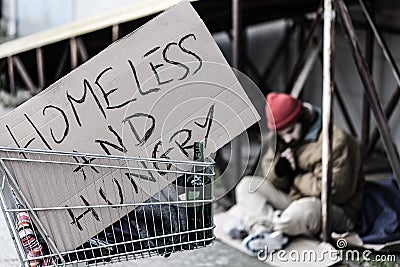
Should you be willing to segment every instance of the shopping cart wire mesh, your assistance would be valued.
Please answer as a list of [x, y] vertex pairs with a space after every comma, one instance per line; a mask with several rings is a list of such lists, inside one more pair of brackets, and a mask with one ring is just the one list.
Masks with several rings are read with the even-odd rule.
[[[0, 202], [9, 229], [14, 241], [22, 266], [62, 266], [83, 263], [90, 265], [98, 265], [159, 255], [168, 256], [173, 252], [196, 249], [210, 245], [214, 237], [213, 232], [212, 189], [214, 173], [214, 162], [209, 159], [204, 162], [96, 155], [92, 154], [60, 152], [10, 148], [0, 148], [1, 157]], [[201, 183], [187, 184], [189, 179], [195, 177]]]

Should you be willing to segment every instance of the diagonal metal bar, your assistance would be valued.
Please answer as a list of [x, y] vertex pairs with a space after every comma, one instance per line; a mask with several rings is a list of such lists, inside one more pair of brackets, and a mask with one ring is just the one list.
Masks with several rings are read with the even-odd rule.
[[258, 71], [256, 67], [248, 56], [249, 55], [245, 55], [244, 58], [244, 63], [248, 70], [253, 74], [256, 84], [259, 86], [263, 93], [265, 95], [269, 88], [266, 87], [268, 87], [265, 83], [263, 78], [259, 72]]
[[35, 86], [31, 78], [22, 61], [19, 57], [19, 56], [14, 55], [13, 57], [14, 61], [13, 62], [16, 69], [20, 75], [26, 86], [28, 87], [32, 94], [34, 94], [36, 90]]
[[292, 24], [288, 29], [287, 27], [284, 37], [282, 38], [273, 54], [273, 56], [264, 70], [262, 76], [266, 79], [270, 76], [272, 72], [277, 65], [277, 63], [282, 53], [284, 52], [285, 48], [285, 44], [288, 43], [295, 29], [296, 25]]
[[[362, 117], [362, 125], [361, 138], [363, 146], [364, 147], [365, 147], [369, 144], [370, 136], [370, 114], [371, 116], [370, 107], [366, 96], [364, 92], [363, 96]], [[371, 73], [372, 75], [373, 73], [373, 64], [374, 46], [374, 42], [372, 29], [368, 28], [370, 29], [366, 29], [365, 46], [365, 54], [368, 66]], [[369, 0], [370, 6], [373, 11], [374, 4], [374, 0]], [[366, 154], [364, 150], [363, 152], [364, 156]]]
[[85, 44], [80, 36], [76, 38], [77, 49], [79, 53], [80, 57], [82, 61], [82, 62], [86, 62], [89, 58], [89, 57]]
[[308, 57], [305, 62], [302, 69], [299, 73], [297, 78], [291, 89], [290, 93], [293, 97], [298, 98], [302, 92], [303, 91], [303, 87], [311, 72], [314, 66], [315, 62], [318, 57], [319, 53], [320, 55], [322, 41], [318, 41], [317, 44], [312, 47]]
[[377, 42], [382, 49], [383, 54], [390, 66], [396, 81], [399, 86], [400, 86], [400, 72], [395, 60], [382, 36], [378, 30], [376, 25], [371, 16], [367, 8], [362, 0], [358, 0], [362, 8], [364, 14], [375, 36]]
[[[399, 93], [400, 81], [400, 72], [395, 60], [388, 47], [385, 41], [379, 31], [371, 15], [363, 1], [359, 0], [360, 5], [367, 20], [375, 37], [377, 42], [381, 48], [384, 56], [388, 62], [391, 68], [398, 86], [397, 90], [393, 94], [390, 98], [391, 100], [386, 109], [386, 115], [388, 119], [391, 117], [394, 108], [397, 104], [399, 97], [400, 91]], [[379, 135], [378, 129], [375, 128], [371, 137], [371, 140], [368, 147], [368, 152], [370, 152], [374, 149], [378, 139]]]
[[[262, 91], [264, 95], [268, 92], [270, 91], [266, 84], [265, 83], [263, 77], [259, 72], [246, 52], [244, 52], [243, 59], [243, 68], [247, 68], [254, 76], [255, 81]], [[230, 31], [226, 32], [226, 33], [231, 43], [233, 42], [233, 35]]]
[[308, 52], [313, 43], [314, 36], [320, 24], [322, 16], [323, 10], [322, 5], [320, 5], [317, 11], [317, 15], [313, 22], [308, 36], [305, 44], [296, 63], [290, 78], [287, 84], [286, 88], [286, 92], [289, 93], [291, 90], [300, 73], [304, 66]]
[[69, 39], [70, 47], [70, 56], [71, 70], [75, 69], [78, 65], [78, 52], [77, 41], [75, 37], [73, 37]]
[[340, 18], [346, 35], [351, 46], [352, 53], [361, 79], [364, 85], [366, 94], [368, 100], [376, 120], [383, 139], [384, 146], [392, 168], [394, 173], [400, 183], [400, 158], [396, 147], [393, 141], [387, 121], [380, 102], [377, 95], [375, 85], [370, 73], [369, 73], [367, 64], [363, 56], [360, 45], [353, 26], [346, 6], [343, 0], [337, 0], [335, 3]]
[[336, 97], [338, 101], [340, 107], [342, 111], [342, 113], [347, 124], [351, 133], [354, 137], [358, 137], [357, 132], [350, 116], [347, 108], [340, 90], [336, 82], [334, 80], [334, 94]]
[[38, 80], [38, 84], [39, 90], [40, 90], [44, 89], [45, 85], [44, 66], [44, 60], [43, 51], [42, 47], [38, 47], [40, 48], [36, 48], [36, 58], [37, 68]]
[[64, 69], [66, 64], [68, 52], [68, 48], [69, 46], [68, 44], [64, 46], [63, 53], [62, 53], [60, 62], [55, 73], [53, 80], [57, 80], [61, 76], [62, 72]]
[[[391, 97], [389, 101], [389, 102], [385, 108], [385, 114], [389, 121], [399, 101], [400, 97], [400, 88], [398, 85], [394, 93]], [[369, 144], [367, 149], [367, 153], [369, 153], [373, 151], [376, 145], [379, 138], [379, 131], [376, 127], [372, 132]]]
[[15, 78], [14, 69], [14, 65], [13, 60], [14, 62], [13, 56], [8, 56], [10, 57], [7, 57], [8, 70], [8, 74], [9, 88], [11, 94], [15, 95], [16, 91], [15, 86]]

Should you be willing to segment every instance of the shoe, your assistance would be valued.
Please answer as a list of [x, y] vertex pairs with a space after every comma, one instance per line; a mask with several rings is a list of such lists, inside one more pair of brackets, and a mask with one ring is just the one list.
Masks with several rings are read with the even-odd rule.
[[266, 232], [258, 234], [252, 235], [247, 236], [242, 242], [244, 246], [249, 252], [255, 256], [261, 251], [268, 254], [282, 249], [284, 245], [288, 243], [288, 238], [281, 233], [283, 232], [278, 231], [271, 233], [266, 233]]
[[242, 220], [238, 219], [233, 219], [225, 224], [224, 226], [224, 230], [227, 235], [228, 235], [233, 239], [239, 239], [241, 240], [248, 236], [248, 231], [245, 225]]

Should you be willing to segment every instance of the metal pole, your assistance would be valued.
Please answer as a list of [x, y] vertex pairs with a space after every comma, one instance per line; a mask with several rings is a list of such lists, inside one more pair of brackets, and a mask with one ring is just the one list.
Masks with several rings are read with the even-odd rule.
[[77, 46], [77, 42], [75, 37], [71, 37], [69, 41], [70, 41], [70, 53], [71, 65], [71, 69], [75, 69], [78, 65], [78, 58], [77, 53], [78, 51]]
[[38, 47], [37, 49], [36, 47], [36, 54], [37, 66], [38, 80], [39, 90], [45, 89], [44, 88], [45, 84], [44, 67], [44, 60], [42, 47]]
[[388, 47], [377, 28], [363, 1], [359, 0], [359, 2], [365, 15], [368, 22], [369, 23], [374, 34], [377, 42], [382, 49], [384, 57], [385, 57], [389, 64], [391, 68], [394, 75], [396, 81], [399, 86], [400, 86], [400, 72], [395, 60]]
[[332, 142], [332, 112], [333, 86], [332, 82], [333, 74], [333, 66], [334, 40], [334, 12], [332, 8], [332, 0], [324, 0], [324, 15], [323, 38], [323, 106], [322, 145], [322, 185], [321, 192], [322, 214], [322, 235], [323, 241], [328, 242], [330, 239], [331, 228], [330, 230], [330, 218], [331, 186], [332, 166], [331, 162]]
[[[242, 0], [232, 0], [232, 26], [233, 30], [232, 39], [232, 65], [234, 69], [242, 70], [243, 62], [243, 44], [242, 39], [243, 35], [242, 14]], [[232, 141], [232, 160], [235, 167], [234, 174], [237, 179], [241, 178], [242, 172], [242, 157], [241, 148], [242, 144], [241, 139], [241, 134]]]
[[13, 56], [14, 62], [14, 64], [17, 70], [25, 84], [28, 87], [32, 94], [35, 94], [36, 89], [34, 84], [20, 58], [18, 58], [20, 57], [15, 55]]
[[339, 106], [341, 109], [345, 120], [349, 128], [350, 133], [355, 137], [357, 137], [357, 132], [352, 121], [342, 95], [340, 90], [336, 82], [334, 80], [334, 95], [336, 96]]
[[367, 97], [383, 139], [384, 145], [392, 168], [396, 177], [400, 182], [400, 158], [396, 147], [392, 139], [390, 130], [383, 110], [377, 95], [374, 82], [368, 70], [368, 67], [362, 53], [357, 36], [356, 35], [347, 9], [343, 0], [337, 0], [335, 3], [342, 22], [343, 27], [351, 45], [353, 55], [360, 76], [365, 88]]
[[294, 31], [296, 26], [295, 24], [291, 24], [289, 28], [287, 28], [284, 36], [277, 46], [276, 50], [275, 50], [271, 59], [268, 63], [262, 75], [267, 79], [271, 75], [273, 70], [276, 68], [279, 58], [283, 52], [285, 47], [284, 45], [289, 42], [292, 35]]
[[[396, 80], [398, 86], [400, 87], [400, 72], [395, 60], [388, 47], [385, 41], [377, 28], [375, 23], [363, 1], [359, 0], [361, 7], [368, 22], [371, 27], [372, 31], [374, 34], [377, 42], [382, 49], [383, 53], [391, 68], [394, 76]], [[368, 147], [368, 152], [371, 152], [374, 148], [378, 139], [379, 135], [377, 129], [375, 129], [372, 136], [371, 141]], [[396, 99], [399, 92], [395, 91], [391, 98], [392, 99]], [[391, 114], [390, 107], [386, 108], [386, 115]], [[396, 103], [390, 102], [389, 107]]]
[[[338, 104], [341, 110], [348, 127], [351, 134], [355, 137], [357, 137], [358, 136], [355, 128], [348, 110], [340, 90], [334, 77], [333, 76], [334, 95], [336, 98], [338, 102]], [[320, 61], [322, 65], [323, 63], [323, 56], [321, 52], [320, 54]]]
[[242, 39], [243, 35], [242, 14], [241, 10], [242, 8], [242, 0], [232, 0], [232, 24], [233, 28], [232, 41], [232, 64], [234, 68], [241, 69], [243, 65], [243, 44]]
[[291, 89], [290, 94], [294, 97], [298, 99], [303, 90], [303, 87], [309, 76], [314, 66], [316, 60], [321, 50], [321, 41], [319, 41], [316, 45], [312, 47], [308, 57], [305, 62], [302, 69], [298, 74], [297, 78]]
[[313, 45], [313, 41], [314, 35], [320, 24], [322, 15], [322, 7], [320, 6], [317, 11], [316, 17], [313, 22], [308, 36], [305, 44], [302, 50], [294, 68], [291, 76], [287, 84], [286, 89], [287, 94], [291, 91], [294, 84], [297, 79], [299, 74], [303, 68], [303, 67], [305, 63], [305, 59], [310, 48]]
[[119, 36], [120, 29], [119, 28], [119, 24], [116, 24], [112, 26], [112, 42], [114, 42], [114, 41], [118, 40]]
[[[362, 120], [362, 141], [363, 147], [365, 147], [369, 144], [370, 134], [370, 108], [365, 91], [363, 97]], [[366, 42], [365, 50], [365, 54], [368, 66], [369, 66], [369, 70], [372, 75], [373, 71], [373, 63], [374, 45], [373, 34], [371, 29], [367, 29], [366, 33], [366, 37], [365, 44]], [[371, 5], [371, 10], [373, 10], [373, 6], [374, 2], [373, 0], [370, 0]], [[362, 151], [364, 155], [366, 151]]]
[[[388, 121], [391, 117], [395, 108], [397, 105], [400, 98], [400, 88], [398, 85], [396, 89], [395, 88], [395, 93], [391, 96], [391, 100], [390, 98], [389, 102], [385, 108], [385, 114], [388, 119]], [[379, 130], [376, 128], [375, 128], [371, 136], [369, 145], [368, 146], [367, 153], [372, 152], [373, 148], [374, 149], [379, 137]]]
[[7, 56], [8, 71], [9, 89], [11, 94], [15, 95], [16, 93], [15, 84], [14, 67], [13, 58], [14, 57], [10, 56], [8, 58]]

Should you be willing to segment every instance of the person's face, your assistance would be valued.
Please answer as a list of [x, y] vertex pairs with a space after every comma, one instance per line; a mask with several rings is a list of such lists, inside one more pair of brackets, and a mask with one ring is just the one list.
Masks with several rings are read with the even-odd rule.
[[286, 128], [279, 131], [277, 131], [277, 133], [282, 139], [285, 143], [290, 144], [294, 144], [298, 142], [301, 138], [302, 132], [302, 124], [298, 122], [291, 125]]

